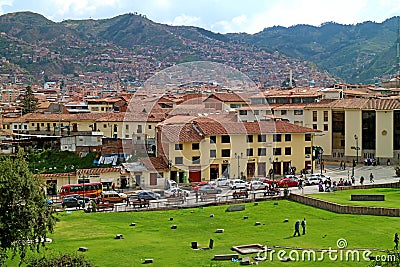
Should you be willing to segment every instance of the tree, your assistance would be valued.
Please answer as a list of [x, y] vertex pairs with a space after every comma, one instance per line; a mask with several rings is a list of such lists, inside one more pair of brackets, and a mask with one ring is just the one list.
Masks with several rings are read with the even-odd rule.
[[54, 226], [56, 221], [53, 215], [53, 207], [46, 202], [45, 187], [44, 183], [40, 181], [40, 178], [33, 175], [29, 170], [22, 151], [15, 156], [4, 156], [0, 158], [0, 256], [0, 266], [2, 266], [11, 251], [13, 257], [18, 254], [23, 262], [28, 250], [35, 251], [39, 251], [40, 247], [44, 245], [47, 234], [53, 232]]
[[25, 94], [21, 101], [21, 104], [22, 114], [32, 113], [36, 111], [38, 108], [38, 99], [35, 97], [31, 88], [31, 86], [28, 86], [27, 85]]

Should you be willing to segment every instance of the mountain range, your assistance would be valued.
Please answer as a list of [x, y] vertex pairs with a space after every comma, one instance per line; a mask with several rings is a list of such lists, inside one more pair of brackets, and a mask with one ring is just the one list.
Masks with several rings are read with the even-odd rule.
[[[236, 33], [220, 34], [196, 27], [184, 26], [172, 26], [154, 22], [139, 14], [131, 13], [100, 20], [67, 20], [57, 23], [47, 19], [42, 15], [30, 12], [5, 13], [0, 19], [0, 73], [11, 73], [17, 71], [40, 80], [40, 73], [46, 70], [47, 79], [59, 75], [75, 74], [86, 71], [116, 71], [116, 56], [108, 59], [108, 64], [104, 64], [104, 56], [113, 53], [119, 53], [121, 58], [134, 55], [136, 62], [129, 62], [137, 65], [137, 58], [141, 59], [151, 72], [160, 67], [166, 67], [183, 62], [202, 60], [209, 60], [223, 63], [241, 70], [262, 86], [272, 86], [270, 80], [279, 79], [278, 86], [283, 78], [276, 78], [280, 73], [284, 77], [288, 77], [288, 69], [293, 70], [294, 79], [302, 79], [315, 80], [316, 76], [326, 83], [345, 81], [351, 83], [372, 83], [398, 75], [398, 63], [397, 50], [399, 17], [392, 17], [379, 24], [369, 21], [353, 25], [343, 25], [332, 22], [325, 23], [320, 26], [300, 25], [289, 27], [273, 26], [255, 34]], [[125, 81], [146, 79], [137, 72], [126, 76]]]

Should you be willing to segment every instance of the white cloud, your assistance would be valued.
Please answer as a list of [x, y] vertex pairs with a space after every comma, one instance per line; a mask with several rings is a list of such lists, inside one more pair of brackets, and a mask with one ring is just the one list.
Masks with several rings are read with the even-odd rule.
[[241, 25], [247, 22], [247, 16], [243, 14], [243, 15], [238, 16], [233, 18], [232, 21], [233, 23], [237, 25]]
[[13, 0], [0, 0], [0, 14], [2, 14], [6, 12], [3, 10], [3, 6], [12, 6], [13, 4]]
[[198, 17], [190, 16], [183, 14], [182, 15], [175, 17], [171, 24], [173, 25], [180, 26], [184, 25], [185, 26], [200, 26], [201, 19]]

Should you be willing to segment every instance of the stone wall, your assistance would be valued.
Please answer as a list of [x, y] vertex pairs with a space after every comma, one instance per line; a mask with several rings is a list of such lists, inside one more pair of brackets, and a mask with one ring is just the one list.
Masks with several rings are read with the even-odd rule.
[[[343, 205], [307, 196], [299, 195], [293, 193], [289, 195], [289, 199], [296, 202], [322, 209], [337, 213], [344, 214], [374, 215], [379, 216], [383, 216], [400, 217], [400, 208], [367, 207], [369, 206], [355, 206]], [[339, 190], [359, 189], [376, 188], [398, 188], [400, 185], [399, 181], [395, 183], [383, 184], [375, 184], [359, 186], [339, 187]]]

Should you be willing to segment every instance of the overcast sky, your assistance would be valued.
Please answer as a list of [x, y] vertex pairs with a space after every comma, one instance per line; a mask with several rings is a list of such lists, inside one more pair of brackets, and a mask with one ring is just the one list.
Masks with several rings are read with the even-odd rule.
[[216, 32], [224, 33], [231, 32], [239, 32], [256, 33], [267, 27], [278, 25], [287, 27], [298, 24], [306, 24], [318, 26], [322, 23], [331, 21], [343, 24], [353, 24], [366, 21], [381, 22], [391, 17], [400, 15], [400, 0], [395, 0], [0, 0], [0, 14], [21, 11], [32, 11], [43, 15], [49, 19], [57, 22], [68, 19], [96, 19], [111, 18], [121, 14], [137, 12], [156, 22], [177, 25], [183, 25], [198, 26]]

